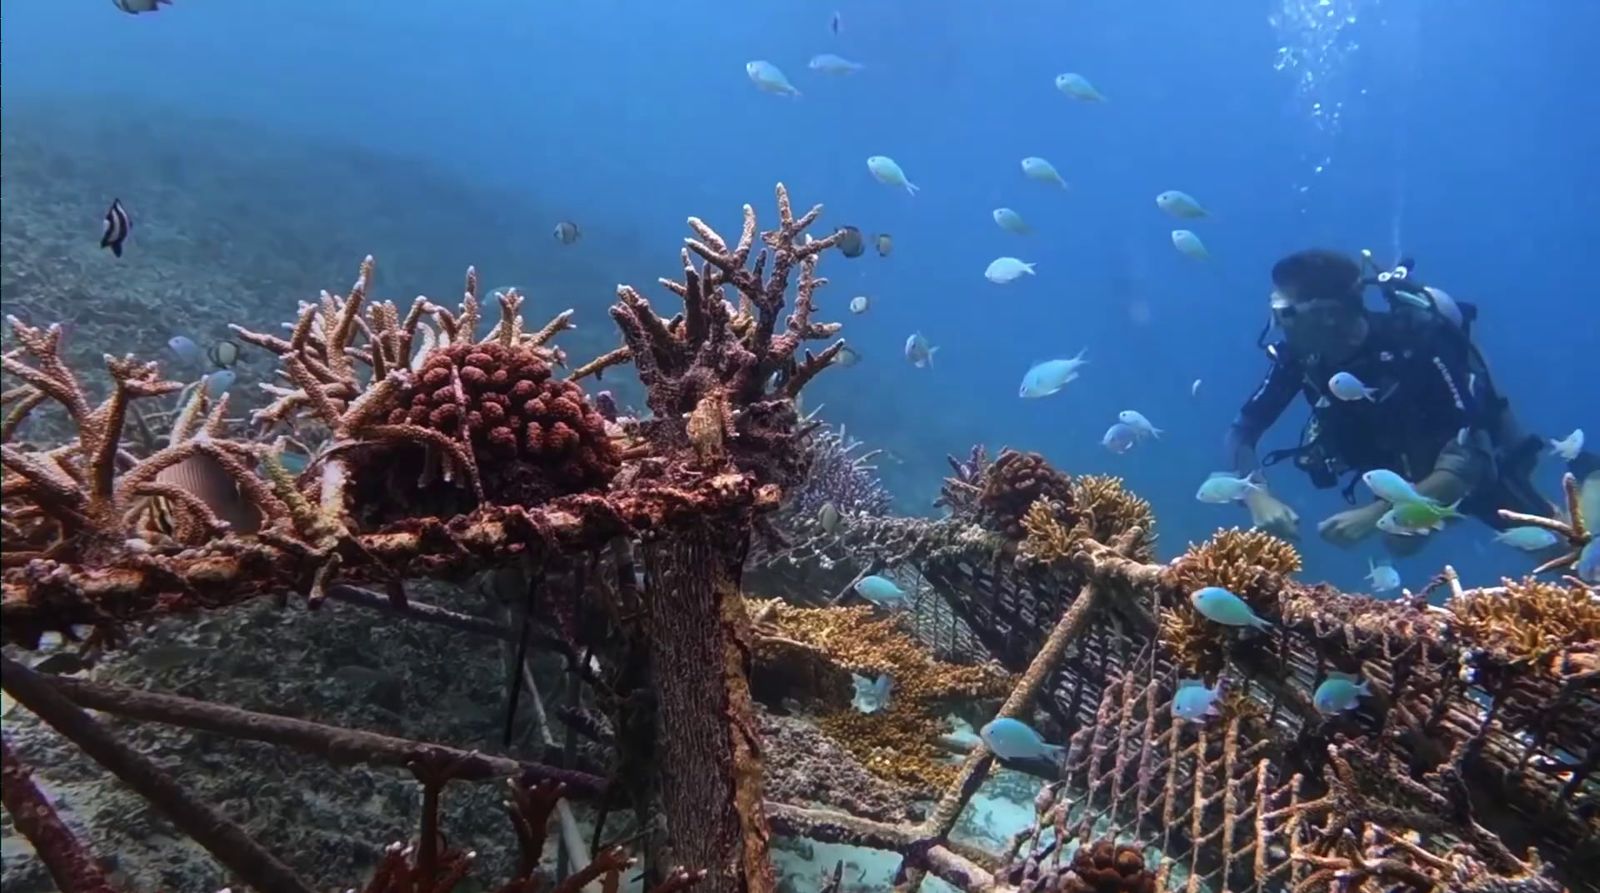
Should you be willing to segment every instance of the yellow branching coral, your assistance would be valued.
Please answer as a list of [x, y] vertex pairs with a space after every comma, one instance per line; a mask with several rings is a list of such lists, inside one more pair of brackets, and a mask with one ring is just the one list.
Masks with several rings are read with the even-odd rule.
[[1505, 580], [1505, 594], [1476, 591], [1451, 599], [1446, 606], [1455, 617], [1454, 627], [1466, 642], [1514, 661], [1538, 662], [1563, 650], [1583, 645], [1592, 651], [1600, 640], [1600, 604], [1581, 587], [1534, 580], [1530, 578], [1519, 581]]
[[1021, 525], [1026, 533], [1021, 548], [1023, 554], [1032, 559], [1045, 562], [1061, 559], [1070, 554], [1077, 545], [1089, 538], [1108, 545], [1131, 527], [1138, 526], [1143, 533], [1129, 548], [1128, 557], [1145, 562], [1154, 558], [1154, 514], [1150, 504], [1124, 487], [1122, 479], [1111, 476], [1082, 476], [1070, 480], [1072, 499], [1068, 502], [1056, 501], [1043, 496], [1035, 500], [1021, 520]]
[[1130, 547], [1127, 557], [1141, 561], [1148, 561], [1154, 558], [1155, 518], [1151, 504], [1126, 488], [1121, 477], [1098, 475], [1077, 476], [1071, 481], [1074, 498], [1073, 508], [1083, 532], [1100, 542], [1108, 544], [1131, 527], [1138, 526], [1143, 533]]
[[1022, 518], [1021, 524], [1026, 533], [1020, 547], [1021, 553], [1028, 558], [1047, 563], [1066, 557], [1079, 540], [1078, 531], [1063, 524], [1059, 517], [1061, 511], [1059, 506], [1050, 502], [1047, 498], [1041, 497], [1032, 504]]
[[1191, 546], [1171, 567], [1168, 573], [1169, 583], [1183, 595], [1205, 586], [1220, 586], [1228, 589], [1249, 603], [1259, 613], [1265, 611], [1272, 615], [1277, 613], [1277, 596], [1286, 575], [1299, 571], [1302, 566], [1301, 557], [1291, 544], [1261, 531], [1234, 529], [1220, 530], [1204, 543]]
[[944, 730], [942, 717], [949, 702], [966, 699], [1003, 696], [1010, 686], [1006, 675], [988, 666], [964, 666], [939, 662], [914, 637], [903, 630], [895, 618], [875, 617], [872, 607], [803, 609], [781, 604], [768, 604], [756, 613], [778, 635], [822, 650], [846, 670], [864, 675], [889, 674], [895, 684], [888, 709], [867, 715], [848, 708], [830, 710], [818, 720], [823, 731], [845, 746], [871, 770], [888, 779], [929, 793], [949, 783], [956, 772], [937, 742]]

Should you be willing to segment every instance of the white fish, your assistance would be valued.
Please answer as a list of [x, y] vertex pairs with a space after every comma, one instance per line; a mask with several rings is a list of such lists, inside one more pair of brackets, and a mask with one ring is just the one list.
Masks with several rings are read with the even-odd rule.
[[902, 186], [910, 193], [914, 195], [920, 188], [908, 180], [901, 167], [889, 156], [876, 155], [867, 158], [867, 167], [872, 176], [880, 182], [887, 185]]
[[1191, 393], [1191, 397], [1197, 396], [1203, 380], [1197, 378], [1193, 382], [1190, 389]]
[[1397, 570], [1391, 564], [1377, 565], [1369, 558], [1369, 573], [1364, 578], [1370, 582], [1374, 593], [1382, 593], [1398, 589], [1401, 585], [1401, 579]]
[[191, 338], [182, 335], [178, 335], [169, 339], [168, 346], [183, 364], [187, 367], [196, 367], [200, 365], [203, 358], [203, 353]]
[[862, 70], [865, 66], [830, 53], [824, 53], [813, 56], [808, 65], [810, 70], [832, 75], [841, 75], [850, 74]]
[[1180, 229], [1171, 231], [1171, 239], [1174, 247], [1181, 253], [1193, 259], [1200, 260], [1207, 260], [1210, 256], [1204, 244], [1196, 234], [1189, 230]]
[[1227, 504], [1243, 499], [1249, 492], [1261, 490], [1264, 481], [1257, 471], [1243, 477], [1221, 472], [1215, 472], [1205, 480], [1196, 493], [1196, 500], [1212, 504]]
[[1007, 207], [993, 209], [992, 216], [997, 225], [1010, 232], [1018, 234], [1027, 234], [1032, 230], [1017, 211]]
[[1155, 200], [1157, 205], [1161, 210], [1174, 217], [1182, 219], [1193, 219], [1207, 217], [1208, 213], [1200, 203], [1187, 193], [1177, 190], [1168, 190], [1158, 194]]
[[208, 395], [216, 397], [226, 393], [232, 386], [236, 379], [236, 373], [230, 369], [221, 369], [211, 373], [204, 378]]
[[1067, 188], [1067, 183], [1049, 161], [1041, 157], [1032, 156], [1022, 159], [1021, 166], [1025, 176], [1036, 181], [1057, 185], [1064, 189]]
[[905, 357], [916, 368], [932, 367], [932, 355], [940, 348], [929, 345], [928, 341], [919, 331], [909, 336], [905, 342], [904, 351]]
[[1136, 430], [1141, 436], [1155, 438], [1159, 438], [1162, 429], [1157, 428], [1141, 413], [1135, 410], [1124, 410], [1118, 413], [1118, 419]]
[[1034, 263], [1025, 262], [1013, 257], [1006, 256], [995, 259], [988, 266], [984, 275], [987, 280], [996, 284], [1006, 284], [1012, 282], [1024, 274], [1035, 275]]
[[1139, 438], [1136, 430], [1120, 421], [1111, 425], [1104, 434], [1101, 443], [1106, 448], [1113, 453], [1119, 455], [1126, 454], [1135, 446]]
[[1584, 444], [1584, 431], [1579, 428], [1573, 430], [1567, 437], [1561, 440], [1550, 440], [1552, 452], [1565, 461], [1569, 462], [1576, 458]]
[[868, 297], [864, 295], [859, 295], [852, 298], [848, 306], [851, 313], [856, 314], [860, 314], [865, 312], [869, 309], [870, 301]]
[[157, 11], [162, 4], [170, 5], [173, 0], [113, 0], [115, 6], [126, 13], [135, 14]]
[[785, 74], [775, 64], [762, 60], [755, 60], [747, 63], [745, 67], [749, 78], [760, 90], [774, 94], [799, 98], [802, 94], [789, 81]]
[[1327, 383], [1329, 389], [1333, 396], [1343, 401], [1367, 400], [1375, 402], [1374, 395], [1377, 389], [1368, 387], [1355, 375], [1348, 372], [1340, 371], [1331, 376]]
[[1540, 527], [1530, 526], [1518, 526], [1499, 532], [1493, 537], [1493, 541], [1505, 544], [1524, 551], [1533, 552], [1541, 551], [1555, 545], [1558, 541], [1557, 535], [1551, 531]]
[[1019, 388], [1019, 398], [1035, 398], [1048, 396], [1057, 392], [1078, 377], [1078, 369], [1089, 361], [1083, 359], [1086, 348], [1072, 358], [1047, 360], [1034, 365], [1025, 374]]
[[1057, 89], [1070, 98], [1086, 102], [1107, 102], [1107, 98], [1095, 88], [1087, 78], [1080, 74], [1074, 73], [1064, 73], [1056, 76], [1054, 82]]

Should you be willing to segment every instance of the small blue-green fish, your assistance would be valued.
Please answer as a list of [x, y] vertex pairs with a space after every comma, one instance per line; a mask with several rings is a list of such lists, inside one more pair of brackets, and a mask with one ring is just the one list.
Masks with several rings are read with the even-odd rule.
[[1447, 519], [1463, 517], [1458, 510], [1460, 500], [1447, 506], [1432, 501], [1401, 503], [1394, 505], [1380, 517], [1377, 525], [1379, 530], [1393, 535], [1410, 536], [1426, 535], [1431, 532], [1445, 529]]
[[1550, 439], [1551, 451], [1563, 460], [1569, 462], [1576, 458], [1581, 451], [1584, 443], [1584, 431], [1579, 428], [1571, 432], [1566, 438], [1560, 440]]
[[1168, 190], [1158, 194], [1155, 200], [1157, 205], [1161, 210], [1174, 217], [1182, 219], [1196, 219], [1205, 217], [1209, 214], [1200, 203], [1187, 193], [1177, 190]]
[[1019, 388], [1019, 398], [1038, 398], [1055, 394], [1078, 377], [1078, 369], [1089, 361], [1083, 359], [1086, 348], [1071, 358], [1047, 360], [1036, 364], [1025, 373]]
[[214, 398], [226, 393], [232, 386], [236, 379], [236, 373], [231, 369], [220, 369], [206, 376], [205, 381], [208, 395]]
[[1269, 622], [1255, 614], [1252, 608], [1235, 594], [1223, 587], [1213, 586], [1197, 590], [1191, 594], [1190, 599], [1192, 605], [1201, 615], [1214, 622], [1228, 626], [1241, 627], [1250, 626], [1263, 629], [1272, 627]]
[[1243, 477], [1222, 472], [1215, 472], [1204, 481], [1196, 493], [1196, 500], [1212, 504], [1227, 504], [1241, 500], [1250, 492], [1261, 490], [1264, 481], [1257, 471]]
[[901, 166], [893, 159], [887, 156], [879, 155], [869, 156], [866, 163], [870, 174], [881, 183], [887, 185], [904, 187], [908, 193], [915, 195], [920, 188], [909, 181]]
[[1401, 585], [1401, 579], [1397, 570], [1391, 564], [1377, 565], [1369, 557], [1369, 573], [1364, 578], [1370, 582], [1374, 593], [1382, 593], [1398, 589]]
[[115, 6], [126, 13], [135, 14], [158, 11], [161, 5], [170, 5], [173, 0], [113, 0]]
[[581, 238], [581, 230], [577, 224], [569, 220], [563, 220], [554, 226], [553, 236], [556, 241], [563, 245], [572, 245]]
[[1203, 380], [1197, 378], [1192, 383], [1190, 389], [1191, 397], [1197, 396]]
[[1132, 427], [1143, 437], [1158, 439], [1163, 431], [1155, 427], [1141, 412], [1134, 410], [1124, 410], [1118, 413], [1118, 420]]
[[1172, 230], [1171, 237], [1173, 245], [1179, 252], [1192, 259], [1206, 261], [1210, 256], [1208, 251], [1201, 239], [1192, 231], [1184, 229]]
[[1356, 375], [1344, 371], [1340, 371], [1331, 376], [1327, 383], [1330, 393], [1339, 400], [1346, 401], [1366, 400], [1376, 402], [1374, 396], [1376, 389], [1366, 386]]
[[994, 259], [987, 267], [984, 275], [987, 280], [996, 284], [1009, 284], [1024, 275], [1035, 275], [1035, 263], [1025, 262], [1014, 257], [1005, 256]]
[[859, 595], [878, 606], [886, 608], [898, 608], [907, 605], [910, 595], [892, 581], [880, 575], [869, 575], [856, 582], [854, 589]]
[[1593, 584], [1600, 583], [1600, 537], [1593, 537], [1580, 552], [1575, 571], [1580, 580]]
[[1201, 679], [1181, 679], [1172, 702], [1172, 714], [1174, 718], [1192, 721], [1202, 721], [1207, 718], [1218, 714], [1216, 703], [1220, 696], [1223, 684], [1220, 680], [1215, 686], [1206, 687]]
[[1533, 526], [1518, 526], [1499, 532], [1493, 537], [1493, 541], [1505, 544], [1523, 551], [1534, 552], [1541, 551], [1555, 545], [1558, 541], [1557, 534], [1544, 528]]
[[167, 344], [183, 365], [191, 367], [196, 367], [200, 365], [203, 358], [203, 354], [195, 342], [186, 336], [178, 335], [169, 339]]
[[1120, 422], [1111, 425], [1104, 434], [1101, 442], [1103, 446], [1113, 453], [1119, 455], [1126, 454], [1135, 446], [1139, 438], [1137, 433], [1132, 427]]
[[1025, 760], [1043, 758], [1058, 761], [1064, 749], [1060, 746], [1046, 743], [1037, 732], [1024, 722], [1010, 718], [996, 718], [982, 727], [979, 734], [992, 752], [1003, 760]]
[[1032, 156], [1022, 159], [1021, 168], [1026, 177], [1035, 181], [1057, 185], [1064, 189], [1068, 188], [1067, 183], [1049, 161], [1041, 157]]
[[997, 225], [1006, 231], [1018, 234], [1027, 234], [1032, 230], [1019, 213], [1008, 207], [993, 209], [992, 216]]
[[862, 295], [857, 295], [850, 300], [848, 307], [849, 311], [854, 314], [861, 314], [866, 312], [870, 306], [870, 300], [868, 296]]
[[856, 710], [864, 714], [871, 714], [887, 708], [889, 705], [893, 682], [888, 674], [879, 675], [876, 680], [857, 674], [852, 673], [855, 692], [852, 705]]
[[904, 354], [907, 360], [916, 368], [931, 368], [933, 355], [939, 348], [931, 345], [927, 339], [918, 331], [907, 337], [904, 347]]
[[865, 66], [831, 53], [824, 53], [813, 56], [808, 65], [810, 70], [832, 75], [846, 75], [862, 70]]
[[1313, 702], [1316, 709], [1325, 715], [1335, 715], [1353, 710], [1358, 706], [1359, 699], [1371, 695], [1368, 683], [1353, 675], [1339, 672], [1330, 672], [1327, 677], [1316, 689], [1313, 696]]
[[1085, 102], [1108, 102], [1107, 97], [1097, 90], [1085, 76], [1075, 73], [1064, 73], [1056, 76], [1054, 81], [1056, 89], [1070, 98]]
[[790, 97], [798, 98], [802, 95], [789, 81], [787, 77], [776, 65], [764, 60], [755, 60], [747, 63], [745, 67], [749, 78], [762, 91]]
[[1363, 473], [1361, 479], [1377, 497], [1394, 505], [1413, 503], [1438, 503], [1419, 493], [1414, 486], [1397, 473], [1387, 469], [1373, 469]]

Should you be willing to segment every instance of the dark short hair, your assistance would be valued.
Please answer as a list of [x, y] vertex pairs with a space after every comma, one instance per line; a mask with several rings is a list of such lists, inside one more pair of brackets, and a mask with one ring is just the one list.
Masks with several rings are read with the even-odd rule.
[[1308, 249], [1291, 254], [1278, 261], [1271, 270], [1271, 278], [1274, 285], [1297, 301], [1330, 300], [1348, 301], [1359, 304], [1361, 300], [1362, 267], [1347, 254], [1325, 249]]

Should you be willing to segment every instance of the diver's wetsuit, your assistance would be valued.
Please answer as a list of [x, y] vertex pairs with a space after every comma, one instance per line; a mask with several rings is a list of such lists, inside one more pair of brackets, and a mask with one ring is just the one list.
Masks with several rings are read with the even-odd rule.
[[[1227, 460], [1241, 475], [1256, 467], [1255, 447], [1262, 434], [1280, 417], [1298, 391], [1312, 407], [1313, 416], [1299, 447], [1268, 454], [1265, 465], [1289, 457], [1321, 488], [1336, 486], [1349, 473], [1343, 494], [1352, 503], [1360, 472], [1385, 467], [1414, 482], [1437, 470], [1449, 471], [1467, 483], [1468, 493], [1460, 509], [1499, 530], [1509, 525], [1496, 514], [1499, 508], [1548, 515], [1552, 509], [1527, 479], [1544, 441], [1520, 434], [1506, 402], [1497, 394], [1468, 339], [1444, 320], [1414, 313], [1368, 313], [1369, 334], [1353, 356], [1333, 366], [1315, 357], [1297, 357], [1285, 341], [1268, 348], [1273, 361], [1263, 382], [1242, 407], [1227, 433]], [[1374, 391], [1373, 400], [1343, 401], [1331, 394], [1327, 380], [1337, 371], [1349, 372]], [[1579, 476], [1596, 466], [1596, 457], [1585, 452], [1571, 464]]]

